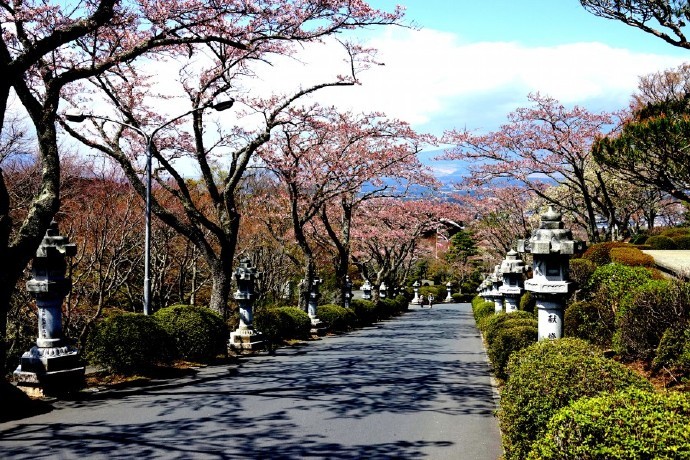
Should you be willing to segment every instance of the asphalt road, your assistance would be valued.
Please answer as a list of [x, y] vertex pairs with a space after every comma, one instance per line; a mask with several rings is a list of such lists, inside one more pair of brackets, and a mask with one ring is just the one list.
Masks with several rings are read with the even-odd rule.
[[203, 367], [196, 375], [146, 387], [86, 394], [75, 401], [56, 401], [51, 412], [25, 419], [0, 424], [0, 456], [4, 459], [63, 458], [67, 459], [192, 458], [302, 459], [307, 458], [349, 459], [498, 459], [502, 453], [495, 411], [496, 402], [485, 355], [468, 304], [438, 304], [432, 309], [415, 307], [402, 316], [350, 334], [315, 341], [299, 347], [278, 350], [277, 354], [243, 358], [238, 365]]

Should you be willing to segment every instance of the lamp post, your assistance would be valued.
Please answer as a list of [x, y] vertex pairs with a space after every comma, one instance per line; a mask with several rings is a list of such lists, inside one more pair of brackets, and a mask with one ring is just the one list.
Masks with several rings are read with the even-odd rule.
[[77, 123], [83, 123], [87, 118], [98, 119], [118, 124], [129, 128], [140, 134], [144, 139], [146, 143], [146, 170], [145, 243], [144, 280], [143, 305], [143, 311], [144, 315], [150, 315], [150, 293], [151, 289], [150, 276], [151, 214], [152, 162], [152, 145], [154, 137], [160, 130], [180, 119], [193, 113], [204, 110], [211, 107], [218, 111], [223, 111], [232, 107], [234, 103], [234, 99], [231, 99], [213, 104], [208, 104], [188, 111], [169, 120], [153, 129], [149, 134], [141, 128], [128, 123], [102, 116], [72, 111], [65, 112], [65, 120]]

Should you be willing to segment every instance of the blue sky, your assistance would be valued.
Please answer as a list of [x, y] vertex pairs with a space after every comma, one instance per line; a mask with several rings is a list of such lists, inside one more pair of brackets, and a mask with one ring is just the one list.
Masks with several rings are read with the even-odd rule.
[[[525, 104], [529, 92], [537, 92], [554, 97], [566, 105], [581, 105], [593, 111], [614, 110], [625, 107], [636, 87], [639, 76], [676, 66], [683, 62], [690, 51], [677, 48], [634, 28], [591, 15], [574, 0], [455, 0], [410, 0], [401, 4], [406, 6], [406, 19], [420, 25], [420, 31], [396, 27], [374, 28], [359, 35], [364, 43], [379, 49], [379, 58], [386, 66], [377, 66], [360, 75], [360, 87], [324, 91], [319, 97], [320, 101], [359, 111], [383, 110], [388, 116], [407, 120], [418, 130], [439, 135], [450, 128], [465, 128], [482, 131], [497, 129], [510, 111]], [[333, 73], [335, 52], [322, 50], [318, 51], [306, 50], [315, 66], [305, 66], [304, 74], [297, 77], [301, 82], [323, 77], [313, 69], [319, 67]], [[273, 89], [292, 72], [284, 65], [280, 74], [265, 81]], [[372, 0], [372, 6], [391, 11], [397, 2], [386, 0]]]

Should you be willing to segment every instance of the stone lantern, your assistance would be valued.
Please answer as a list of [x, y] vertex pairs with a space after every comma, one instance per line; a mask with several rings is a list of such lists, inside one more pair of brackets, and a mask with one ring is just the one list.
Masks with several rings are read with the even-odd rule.
[[495, 312], [499, 313], [503, 312], [504, 308], [503, 301], [503, 297], [500, 291], [500, 287], [503, 281], [503, 277], [500, 269], [501, 265], [496, 265], [494, 271], [490, 277], [491, 286], [490, 287], [491, 291], [491, 295], [495, 305]]
[[514, 312], [518, 310], [519, 301], [523, 291], [523, 276], [528, 268], [525, 264], [519, 257], [517, 252], [511, 249], [507, 254], [505, 259], [501, 263], [501, 270], [503, 278], [503, 283], [499, 289], [499, 291], [503, 296], [506, 313]]
[[381, 299], [385, 299], [387, 296], [387, 289], [388, 289], [385, 283], [385, 282], [382, 281], [379, 287], [379, 298]]
[[488, 277], [485, 277], [477, 288], [478, 294], [484, 301], [488, 301], [488, 294], [487, 287]]
[[21, 356], [20, 364], [14, 373], [18, 388], [33, 396], [42, 396], [52, 394], [66, 393], [77, 390], [83, 385], [85, 367], [81, 365], [78, 351], [64, 335], [62, 328], [62, 306], [64, 298], [71, 288], [71, 280], [65, 277], [67, 264], [65, 258], [76, 255], [76, 246], [68, 241], [66, 237], [60, 235], [57, 223], [52, 221], [38, 249], [32, 264], [32, 279], [26, 283], [27, 290], [35, 298], [38, 312], [38, 336], [35, 346]]
[[372, 291], [373, 287], [370, 283], [368, 279], [365, 279], [363, 284], [361, 288], [362, 290], [362, 298], [365, 300], [371, 300], [372, 298]]
[[451, 293], [452, 284], [449, 280], [446, 284], [447, 295], [445, 299], [444, 300], [445, 303], [452, 303], [453, 301], [453, 299]]
[[538, 314], [538, 340], [562, 338], [563, 334], [563, 316], [566, 299], [572, 287], [568, 277], [569, 260], [576, 250], [582, 250], [583, 243], [579, 241], [574, 241], [570, 230], [566, 230], [561, 219], [562, 215], [549, 207], [548, 211], [541, 215], [540, 227], [535, 231], [530, 239], [518, 241], [518, 252], [532, 253], [533, 261], [533, 278], [524, 282], [525, 289], [534, 293]]
[[238, 301], [240, 320], [238, 329], [230, 334], [230, 348], [242, 351], [247, 350], [251, 351], [262, 348], [264, 344], [261, 333], [253, 329], [253, 305], [255, 294], [254, 289], [256, 280], [260, 277], [260, 273], [252, 266], [249, 259], [243, 258], [240, 262], [239, 266], [233, 273], [232, 278], [237, 284], [237, 290], [234, 294], [234, 298]]
[[350, 308], [352, 296], [352, 288], [353, 284], [349, 276], [346, 276], [344, 285], [345, 289], [344, 296], [344, 307], [346, 308]]
[[421, 300], [419, 296], [419, 291], [420, 285], [419, 281], [415, 281], [412, 286], [414, 292], [414, 296], [411, 302], [412, 304], [419, 305], [421, 304]]

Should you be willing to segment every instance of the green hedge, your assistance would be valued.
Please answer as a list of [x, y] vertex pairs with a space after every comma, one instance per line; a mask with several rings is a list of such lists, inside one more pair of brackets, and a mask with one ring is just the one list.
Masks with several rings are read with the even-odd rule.
[[177, 358], [201, 362], [210, 362], [221, 354], [226, 354], [227, 350], [228, 330], [222, 317], [208, 308], [199, 306], [183, 305], [175, 305], [158, 310], [154, 317], [171, 338], [174, 345]]
[[352, 299], [350, 305], [351, 309], [357, 318], [357, 322], [359, 327], [371, 325], [379, 320], [376, 306], [372, 301], [361, 299]]
[[116, 313], [96, 323], [89, 336], [85, 348], [85, 355], [89, 362], [95, 365], [103, 367], [115, 373], [132, 374], [145, 370], [157, 364], [166, 364], [170, 362], [173, 356], [174, 344], [165, 330], [153, 316], [131, 313]]
[[681, 236], [673, 237], [672, 239], [676, 245], [677, 249], [682, 250], [686, 250], [690, 249], [690, 235], [685, 235]]
[[485, 339], [490, 343], [493, 339], [496, 332], [507, 322], [514, 322], [518, 320], [536, 320], [532, 313], [521, 311], [515, 311], [517, 312], [507, 313], [503, 312], [486, 316], [477, 324], [479, 328], [484, 334]]
[[667, 236], [659, 235], [654, 235], [656, 236], [651, 236], [646, 240], [645, 244], [650, 246], [651, 249], [656, 250], [668, 250], [677, 249], [677, 246], [673, 239]]
[[606, 242], [602, 243], [597, 243], [589, 246], [582, 256], [582, 259], [589, 260], [598, 266], [606, 265], [611, 262], [611, 258], [610, 253], [613, 248], [626, 247], [630, 247], [629, 244], [621, 242]]
[[334, 332], [345, 332], [353, 329], [356, 325], [357, 319], [353, 311], [334, 304], [326, 304], [317, 307], [317, 317], [328, 325], [328, 330]]
[[473, 314], [476, 322], [479, 325], [481, 321], [485, 318], [494, 314], [495, 312], [495, 306], [494, 302], [481, 300], [477, 303], [473, 303]]
[[656, 351], [656, 355], [653, 362], [654, 368], [658, 370], [662, 367], [685, 374], [690, 373], [690, 324], [684, 322], [669, 328], [663, 334]]
[[573, 302], [567, 305], [564, 315], [564, 332], [566, 336], [580, 338], [588, 341], [596, 345], [606, 348], [611, 346], [612, 342], [613, 334], [615, 330], [615, 316], [608, 302], [602, 303], [599, 298], [588, 301], [579, 301]]
[[307, 313], [297, 307], [281, 307], [276, 309], [276, 311], [279, 316], [279, 326], [280, 336], [284, 339], [297, 339], [304, 340], [311, 337], [311, 320]]
[[633, 247], [622, 247], [620, 248], [613, 248], [610, 253], [611, 261], [614, 263], [618, 263], [623, 265], [632, 266], [655, 267], [655, 262], [652, 256], [643, 253], [640, 249]]
[[537, 320], [533, 319], [516, 319], [511, 321], [507, 321], [496, 331], [492, 341], [489, 343], [487, 352], [497, 377], [504, 380], [508, 378], [506, 371], [506, 366], [512, 354], [531, 345], [537, 341], [538, 333], [538, 327]]
[[525, 291], [520, 299], [519, 306], [519, 310], [531, 313], [535, 313], [536, 305], [536, 297], [529, 291]]
[[569, 260], [569, 273], [570, 279], [576, 283], [578, 288], [586, 287], [590, 277], [597, 267], [592, 260], [581, 258]]
[[631, 290], [629, 294], [625, 296], [616, 315], [616, 324], [617, 328], [614, 338], [614, 346], [617, 352], [627, 358], [634, 359], [652, 359], [665, 331], [670, 328], [687, 322], [690, 310], [690, 285], [684, 282], [668, 280], [652, 280]]
[[550, 420], [545, 434], [533, 445], [529, 459], [598, 459], [602, 460], [623, 459], [690, 459], [690, 398], [688, 394], [674, 393], [657, 393], [635, 389], [629, 389], [624, 391], [578, 400], [568, 407], [561, 410]]
[[525, 459], [534, 441], [542, 437], [548, 422], [558, 409], [565, 407], [579, 398], [597, 395], [602, 392], [611, 392], [633, 386], [644, 389], [651, 389], [650, 384], [644, 379], [617, 362], [601, 357], [590, 343], [579, 339], [566, 338], [557, 340], [538, 342], [513, 354], [509, 360], [507, 367], [508, 378], [501, 396], [501, 407], [498, 412], [507, 460]]

